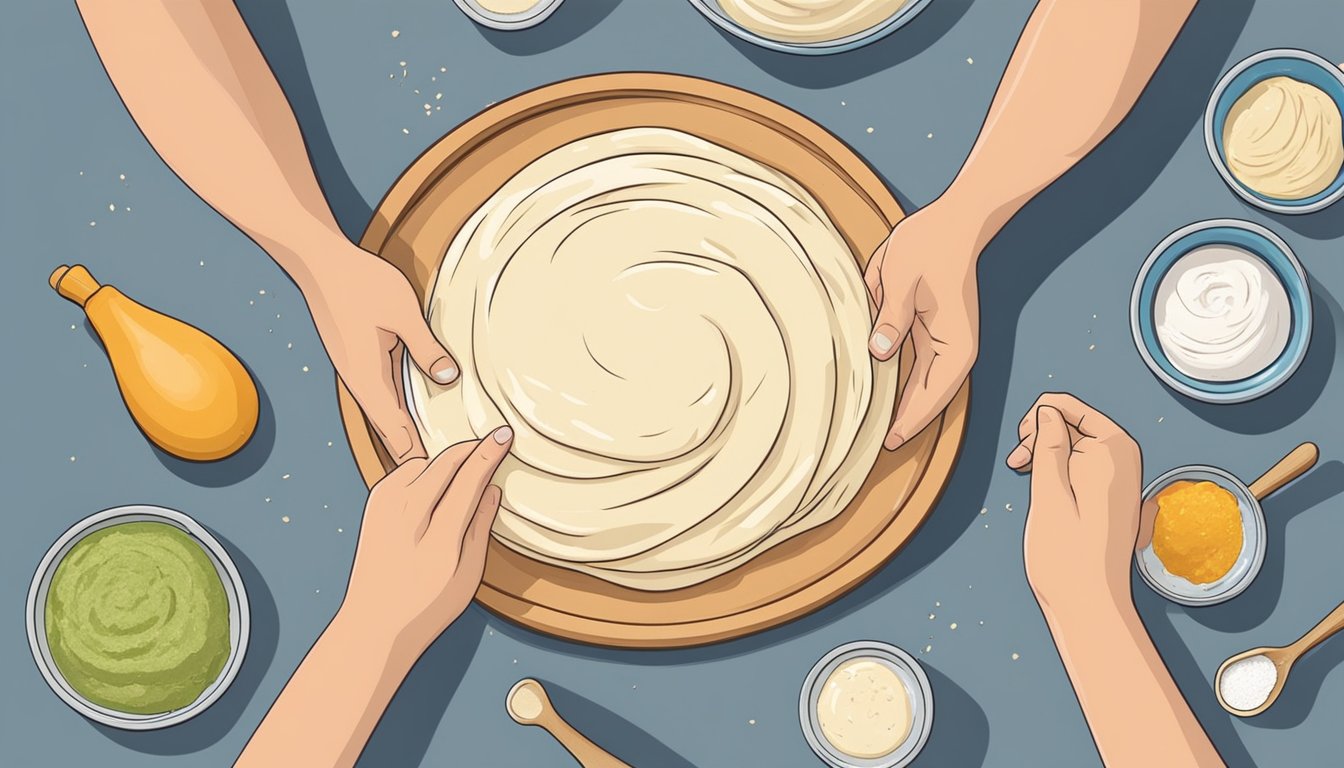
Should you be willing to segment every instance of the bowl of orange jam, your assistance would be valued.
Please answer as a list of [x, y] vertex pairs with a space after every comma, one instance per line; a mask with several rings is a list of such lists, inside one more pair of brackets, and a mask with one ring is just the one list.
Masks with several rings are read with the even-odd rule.
[[1242, 481], [1222, 469], [1194, 464], [1170, 470], [1151, 482], [1143, 491], [1145, 517], [1151, 515], [1151, 534], [1137, 551], [1135, 561], [1141, 577], [1154, 591], [1177, 603], [1192, 606], [1213, 605], [1230, 599], [1244, 591], [1259, 573], [1266, 551], [1266, 527], [1260, 503]]

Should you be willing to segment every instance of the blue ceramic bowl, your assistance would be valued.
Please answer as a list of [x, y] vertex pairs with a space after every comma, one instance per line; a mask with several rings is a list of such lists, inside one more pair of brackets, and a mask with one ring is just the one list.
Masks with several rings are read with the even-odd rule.
[[[1283, 384], [1297, 369], [1305, 356], [1311, 336], [1311, 300], [1306, 274], [1287, 244], [1268, 229], [1246, 221], [1231, 219], [1215, 219], [1191, 224], [1168, 235], [1149, 255], [1138, 274], [1131, 298], [1131, 331], [1138, 351], [1154, 375], [1174, 390], [1194, 399], [1212, 403], [1238, 403], [1258, 398]], [[1158, 287], [1170, 268], [1181, 258], [1196, 248], [1215, 244], [1231, 246], [1258, 256], [1268, 265], [1284, 287], [1290, 304], [1292, 322], [1286, 347], [1274, 362], [1254, 375], [1237, 381], [1212, 382], [1193, 378], [1179, 371], [1165, 355], [1155, 331], [1154, 304]]]
[[776, 40], [759, 35], [741, 26], [725, 13], [717, 0], [689, 0], [691, 4], [715, 25], [740, 39], [768, 49], [786, 53], [809, 55], [824, 55], [852, 50], [879, 40], [907, 23], [928, 5], [933, 0], [911, 0], [896, 10], [887, 20], [860, 32], [832, 40], [812, 43], [794, 43]]
[[1319, 55], [1296, 49], [1273, 49], [1252, 55], [1229, 70], [1214, 88], [1205, 112], [1205, 144], [1211, 160], [1223, 179], [1241, 198], [1262, 209], [1285, 214], [1304, 214], [1320, 210], [1344, 197], [1344, 169], [1327, 189], [1313, 196], [1297, 199], [1280, 199], [1264, 196], [1243, 185], [1228, 169], [1222, 141], [1224, 127], [1228, 113], [1237, 100], [1258, 82], [1276, 76], [1286, 76], [1319, 88], [1331, 97], [1344, 114], [1344, 71]]

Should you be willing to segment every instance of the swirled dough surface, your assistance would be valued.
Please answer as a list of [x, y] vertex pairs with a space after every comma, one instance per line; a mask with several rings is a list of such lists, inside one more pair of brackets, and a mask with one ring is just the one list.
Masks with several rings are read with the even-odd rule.
[[504, 500], [492, 532], [500, 541], [531, 557], [641, 590], [669, 590], [697, 583], [734, 568], [767, 548], [835, 517], [859, 490], [877, 455], [893, 407], [897, 361], [874, 365], [866, 349], [871, 323], [869, 301], [853, 254], [818, 202], [794, 180], [731, 150], [672, 129], [642, 128], [609, 132], [559, 147], [523, 168], [474, 213], [449, 245], [429, 300], [429, 325], [461, 361], [461, 381], [444, 388], [413, 369], [409, 382], [412, 405], [430, 454], [507, 422], [516, 431], [513, 451], [497, 475]]
[[1282, 75], [1261, 80], [1236, 101], [1227, 116], [1224, 126], [1223, 145], [1229, 168], [1235, 177], [1252, 190], [1267, 197], [1284, 200], [1304, 199], [1323, 192], [1334, 183], [1344, 163], [1344, 135], [1339, 108], [1328, 94], [1312, 85]]
[[791, 43], [816, 43], [832, 41], [865, 31], [885, 21], [907, 4], [908, 0], [718, 0], [719, 7], [734, 21], [746, 29], [768, 39]]

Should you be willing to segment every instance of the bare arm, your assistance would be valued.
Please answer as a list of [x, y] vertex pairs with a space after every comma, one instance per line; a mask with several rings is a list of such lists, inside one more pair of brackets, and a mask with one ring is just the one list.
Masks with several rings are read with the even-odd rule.
[[1196, 0], [1041, 0], [1032, 14], [1010, 60], [979, 136], [959, 174], [939, 199], [899, 223], [870, 261], [864, 277], [879, 309], [869, 349], [878, 360], [890, 359], [908, 334], [913, 341], [916, 358], [910, 384], [902, 396], [885, 445], [893, 450], [925, 428], [949, 403], [966, 378], [978, 354], [979, 315], [976, 265], [981, 251], [1022, 206], [1094, 149], [1128, 114], [1193, 9]]
[[341, 232], [316, 180], [297, 121], [279, 86], [232, 0], [78, 0], [78, 7], [106, 71], [135, 122], [159, 155], [195, 193], [267, 251], [303, 292], [325, 346], [337, 370], [397, 460], [425, 455], [418, 434], [403, 404], [397, 380], [402, 343], [425, 374], [446, 385], [457, 377], [456, 364], [428, 329], [411, 286], [393, 267], [354, 246]]
[[1024, 567], [1103, 761], [1112, 768], [1143, 768], [1157, 764], [1167, 768], [1211, 768], [1224, 765], [1169, 673], [1132, 604], [1131, 565], [1141, 525], [1140, 495], [1142, 467], [1140, 448], [1122, 428], [1084, 402], [1068, 394], [1045, 393], [1019, 423], [1020, 443], [1006, 459], [1011, 468], [1031, 472], [1031, 497], [1024, 539]]

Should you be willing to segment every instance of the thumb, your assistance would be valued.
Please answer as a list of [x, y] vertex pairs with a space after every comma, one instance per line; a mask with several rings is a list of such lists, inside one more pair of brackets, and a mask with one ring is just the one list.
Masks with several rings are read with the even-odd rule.
[[449, 384], [458, 378], [459, 370], [455, 361], [434, 335], [423, 318], [416, 314], [412, 319], [396, 331], [416, 366], [437, 383], [444, 385]]
[[893, 356], [909, 332], [914, 314], [913, 297], [910, 292], [884, 291], [884, 300], [878, 312], [869, 344], [870, 353], [878, 360], [885, 361]]
[[1068, 427], [1061, 412], [1050, 406], [1042, 405], [1037, 410], [1037, 432], [1032, 467], [1031, 491], [1033, 502], [1040, 501], [1058, 500], [1072, 496], [1069, 468], [1069, 461], [1072, 445]]

